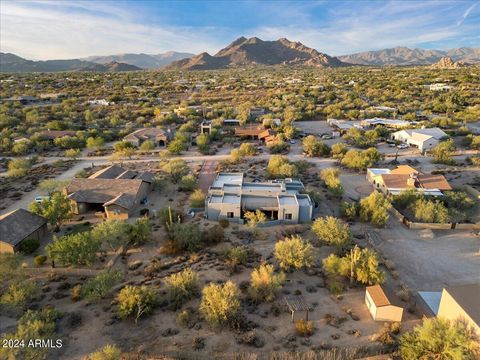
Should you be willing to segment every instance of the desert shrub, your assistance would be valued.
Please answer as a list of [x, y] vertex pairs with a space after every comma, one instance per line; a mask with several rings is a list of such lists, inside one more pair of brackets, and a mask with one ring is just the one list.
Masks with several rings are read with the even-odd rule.
[[254, 156], [256, 153], [256, 149], [253, 143], [242, 143], [239, 148], [240, 154], [242, 156]]
[[390, 323], [385, 323], [383, 327], [375, 334], [372, 336], [372, 340], [383, 344], [392, 347], [397, 347], [398, 343], [397, 335], [399, 334], [401, 327], [401, 323], [397, 322], [392, 322]]
[[263, 223], [267, 221], [267, 217], [266, 217], [265, 213], [260, 210], [256, 210], [255, 212], [251, 211], [246, 211], [244, 214], [244, 218], [247, 222], [248, 227], [253, 229], [257, 227], [258, 225]]
[[40, 245], [40, 241], [37, 239], [33, 238], [29, 238], [23, 241], [22, 241], [19, 247], [20, 252], [22, 252], [24, 254], [30, 254], [37, 250]]
[[400, 354], [402, 358], [406, 360], [427, 359], [436, 359], [471, 360], [478, 359], [480, 355], [480, 348], [477, 337], [472, 329], [468, 327], [465, 323], [458, 321], [451, 321], [441, 318], [431, 318], [429, 319], [424, 319], [423, 324], [416, 326], [413, 330], [406, 333], [400, 338]]
[[251, 274], [249, 293], [250, 297], [256, 301], [265, 301], [269, 302], [274, 300], [277, 294], [281, 289], [282, 285], [285, 280], [285, 274], [281, 272], [279, 274], [275, 274], [273, 265], [269, 264], [261, 264], [258, 268], [253, 270]]
[[299, 269], [305, 267], [310, 267], [314, 262], [314, 250], [312, 245], [304, 240], [299, 236], [293, 234], [293, 236], [277, 242], [275, 246], [274, 254], [282, 269]]
[[189, 173], [190, 169], [187, 163], [182, 159], [172, 159], [162, 166], [162, 170], [166, 172], [169, 176], [172, 182], [176, 184], [181, 178]]
[[369, 222], [373, 225], [377, 227], [384, 227], [388, 221], [389, 215], [388, 211], [391, 207], [390, 201], [382, 194], [380, 192], [374, 191], [367, 197], [361, 199], [360, 204], [360, 208], [359, 213], [362, 221]]
[[395, 195], [393, 199], [396, 207], [399, 209], [405, 209], [416, 201], [419, 197], [420, 196], [416, 190], [412, 189], [402, 190], [398, 195]]
[[121, 318], [126, 318], [130, 317], [134, 318], [136, 324], [140, 317], [151, 313], [156, 303], [156, 296], [154, 292], [145, 286], [125, 286], [119, 293], [117, 297], [118, 303], [118, 313]]
[[136, 222], [128, 227], [128, 241], [132, 244], [136, 245], [140, 245], [146, 243], [151, 237], [152, 230], [152, 226], [149, 219], [145, 217], [142, 217], [138, 219], [137, 218]]
[[97, 275], [93, 278], [88, 280], [82, 287], [81, 293], [81, 297], [91, 300], [97, 300], [102, 298], [106, 296], [113, 286], [118, 283], [123, 276], [123, 272], [119, 270], [108, 271], [102, 272]]
[[190, 174], [186, 174], [188, 175], [185, 175], [181, 178], [180, 183], [179, 190], [189, 192], [195, 190], [195, 189], [197, 186], [197, 180], [194, 175]]
[[206, 229], [202, 231], [202, 242], [206, 245], [210, 245], [219, 243], [223, 241], [224, 241], [225, 237], [224, 228], [219, 225], [214, 225], [213, 227]]
[[72, 216], [71, 205], [70, 200], [63, 194], [59, 192], [55, 192], [49, 199], [44, 199], [41, 203], [33, 202], [29, 205], [29, 210], [36, 214], [44, 217], [47, 219], [48, 223], [55, 227], [55, 230], [58, 231], [60, 226], [68, 219]]
[[328, 286], [328, 288], [331, 294], [336, 295], [343, 293], [344, 289], [344, 287], [342, 283], [337, 281], [331, 281]]
[[9, 161], [8, 166], [7, 176], [12, 177], [21, 177], [26, 175], [33, 165], [32, 161], [30, 159], [26, 158], [20, 158], [16, 159], [13, 159]]
[[449, 216], [447, 208], [443, 204], [443, 203], [437, 200], [429, 200], [420, 198], [411, 205], [411, 209], [414, 213], [415, 218], [420, 221], [430, 223], [445, 223], [449, 221]]
[[203, 208], [205, 205], [205, 194], [199, 189], [197, 189], [191, 194], [190, 199], [190, 203], [193, 209], [194, 208]]
[[37, 266], [41, 266], [46, 262], [47, 258], [45, 255], [37, 255], [36, 257], [35, 255], [34, 261]]
[[348, 151], [347, 146], [343, 143], [336, 143], [332, 145], [331, 150], [331, 154], [332, 158], [341, 160], [346, 152]]
[[228, 220], [226, 219], [221, 219], [218, 221], [220, 226], [223, 228], [227, 228], [229, 225], [230, 224]]
[[82, 294], [82, 286], [79, 284], [78, 284], [71, 288], [70, 293], [71, 300], [75, 302], [80, 300], [82, 297], [81, 292]]
[[328, 189], [336, 196], [341, 196], [343, 193], [343, 189], [339, 176], [339, 170], [334, 168], [327, 168], [322, 170], [321, 169], [320, 176], [321, 180], [323, 180]]
[[99, 350], [93, 353], [88, 356], [88, 360], [119, 360], [121, 357], [121, 351], [115, 345], [107, 344]]
[[181, 223], [182, 219], [181, 213], [176, 210], [169, 207], [166, 207], [159, 210], [158, 215], [161, 224], [165, 226], [172, 223], [176, 222]]
[[30, 301], [32, 301], [38, 292], [38, 287], [36, 283], [31, 281], [23, 281], [18, 283], [12, 283], [7, 289], [0, 297], [0, 306], [13, 311], [23, 310]]
[[350, 242], [351, 235], [349, 225], [336, 218], [331, 216], [326, 216], [328, 217], [317, 218], [313, 223], [311, 227], [312, 232], [321, 240], [327, 242], [328, 244], [336, 246], [338, 248], [342, 248]]
[[181, 326], [188, 326], [192, 323], [193, 317], [192, 311], [188, 309], [187, 309], [180, 311], [176, 317], [176, 323]]
[[211, 283], [203, 288], [200, 307], [200, 311], [206, 320], [211, 326], [215, 327], [227, 324], [232, 322], [239, 312], [240, 308], [239, 290], [236, 284], [228, 280], [226, 283], [222, 285]]
[[226, 263], [226, 264], [232, 273], [236, 271], [238, 266], [244, 264], [246, 264], [248, 257], [248, 250], [246, 247], [242, 246], [237, 246], [229, 249], [225, 252], [224, 256]]
[[[31, 341], [42, 340], [46, 340], [50, 339], [54, 344], [58, 337], [56, 334], [56, 321], [60, 315], [57, 311], [52, 308], [46, 308], [39, 311], [35, 311], [29, 310], [19, 319], [16, 333], [12, 333], [4, 335], [4, 339], [23, 339], [26, 345]], [[14, 359], [41, 360], [47, 358], [48, 352], [48, 348], [44, 347], [34, 347], [27, 346], [21, 347], [0, 348], [0, 358], [5, 359]]]
[[166, 287], [167, 298], [169, 302], [171, 307], [176, 310], [182, 306], [186, 302], [195, 296], [198, 290], [198, 276], [196, 272], [188, 268], [180, 272], [171, 275], [165, 279]]
[[202, 234], [197, 224], [187, 224], [173, 223], [167, 227], [167, 232], [169, 241], [168, 244], [169, 250], [174, 253], [182, 251], [194, 252], [200, 250], [202, 247]]
[[354, 202], [350, 203], [345, 201], [340, 204], [340, 215], [341, 217], [351, 221], [355, 219], [357, 217], [358, 213], [358, 204]]
[[467, 210], [473, 207], [475, 203], [472, 199], [466, 192], [462, 191], [445, 191], [443, 196], [440, 200], [449, 208], [454, 208], [460, 210]]
[[307, 321], [303, 319], [300, 319], [295, 322], [295, 328], [298, 334], [305, 337], [311, 336], [314, 332], [314, 326], [312, 321]]

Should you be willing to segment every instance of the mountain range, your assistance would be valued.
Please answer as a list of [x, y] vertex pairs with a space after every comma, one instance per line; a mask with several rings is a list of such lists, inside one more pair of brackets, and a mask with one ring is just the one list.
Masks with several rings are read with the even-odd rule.
[[261, 65], [301, 65], [327, 67], [335, 67], [348, 65], [338, 59], [308, 47], [299, 42], [292, 42], [285, 38], [282, 38], [275, 41], [264, 41], [256, 37], [248, 38], [240, 37], [229, 45], [218, 52], [213, 56], [205, 52], [188, 59], [185, 59], [172, 62], [166, 69], [204, 70]]
[[465, 63], [480, 63], [480, 48], [469, 48], [465, 47], [446, 50], [428, 50], [416, 48], [412, 49], [405, 47], [396, 47], [394, 48], [364, 52], [337, 57], [342, 61], [352, 64], [381, 66], [390, 65], [430, 65], [439, 62], [442, 58], [449, 57], [455, 62], [461, 61]]
[[106, 72], [131, 71], [142, 70], [142, 69], [134, 65], [112, 61], [102, 64], [78, 59], [62, 60], [54, 60], [38, 61], [28, 60], [10, 53], [0, 53], [0, 72], [49, 72], [72, 71], [83, 71]]
[[164, 53], [154, 54], [149, 54], [139, 53], [141, 54], [129, 53], [116, 55], [100, 56], [92, 56], [80, 60], [83, 60], [101, 64], [109, 63], [113, 61], [133, 65], [143, 69], [152, 69], [165, 67], [174, 61], [195, 56], [191, 53], [169, 51]]
[[35, 61], [28, 60], [11, 53], [0, 53], [0, 72], [44, 72], [67, 71], [94, 71], [103, 72], [132, 71], [146, 69], [167, 69], [198, 70], [221, 69], [236, 67], [279, 65], [295, 65], [325, 67], [336, 67], [354, 65], [382, 66], [433, 65], [437, 68], [463, 67], [469, 64], [480, 63], [480, 48], [469, 48], [465, 47], [446, 50], [428, 50], [416, 48], [399, 47], [374, 51], [364, 52], [336, 57], [331, 56], [308, 47], [299, 42], [293, 42], [285, 38], [281, 38], [275, 41], [264, 41], [256, 37], [249, 38], [241, 37], [212, 56], [206, 52], [196, 55], [183, 52], [169, 52], [157, 54], [130, 53], [104, 56], [93, 56], [80, 59]]

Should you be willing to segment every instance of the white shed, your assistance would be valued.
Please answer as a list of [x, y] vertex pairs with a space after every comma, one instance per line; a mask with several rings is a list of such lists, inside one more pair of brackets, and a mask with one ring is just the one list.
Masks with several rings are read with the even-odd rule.
[[365, 301], [370, 313], [375, 321], [401, 321], [403, 314], [403, 308], [396, 300], [396, 296], [388, 290], [386, 290], [380, 285], [366, 287]]

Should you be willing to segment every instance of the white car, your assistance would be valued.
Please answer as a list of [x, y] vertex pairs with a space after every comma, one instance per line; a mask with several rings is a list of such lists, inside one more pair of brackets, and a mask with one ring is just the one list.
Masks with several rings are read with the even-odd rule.
[[407, 144], [400, 144], [396, 147], [400, 149], [405, 149], [409, 147]]
[[44, 199], [45, 200], [50, 200], [50, 196], [36, 196], [35, 198], [35, 202], [38, 203], [42, 203]]
[[290, 140], [290, 144], [294, 144], [297, 142], [294, 140]]

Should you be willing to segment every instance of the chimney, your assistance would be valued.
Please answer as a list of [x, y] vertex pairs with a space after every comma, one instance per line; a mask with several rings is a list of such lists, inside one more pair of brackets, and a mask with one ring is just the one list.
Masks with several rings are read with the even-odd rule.
[[413, 172], [412, 172], [407, 180], [407, 186], [410, 187], [417, 187], [418, 180], [417, 173]]

